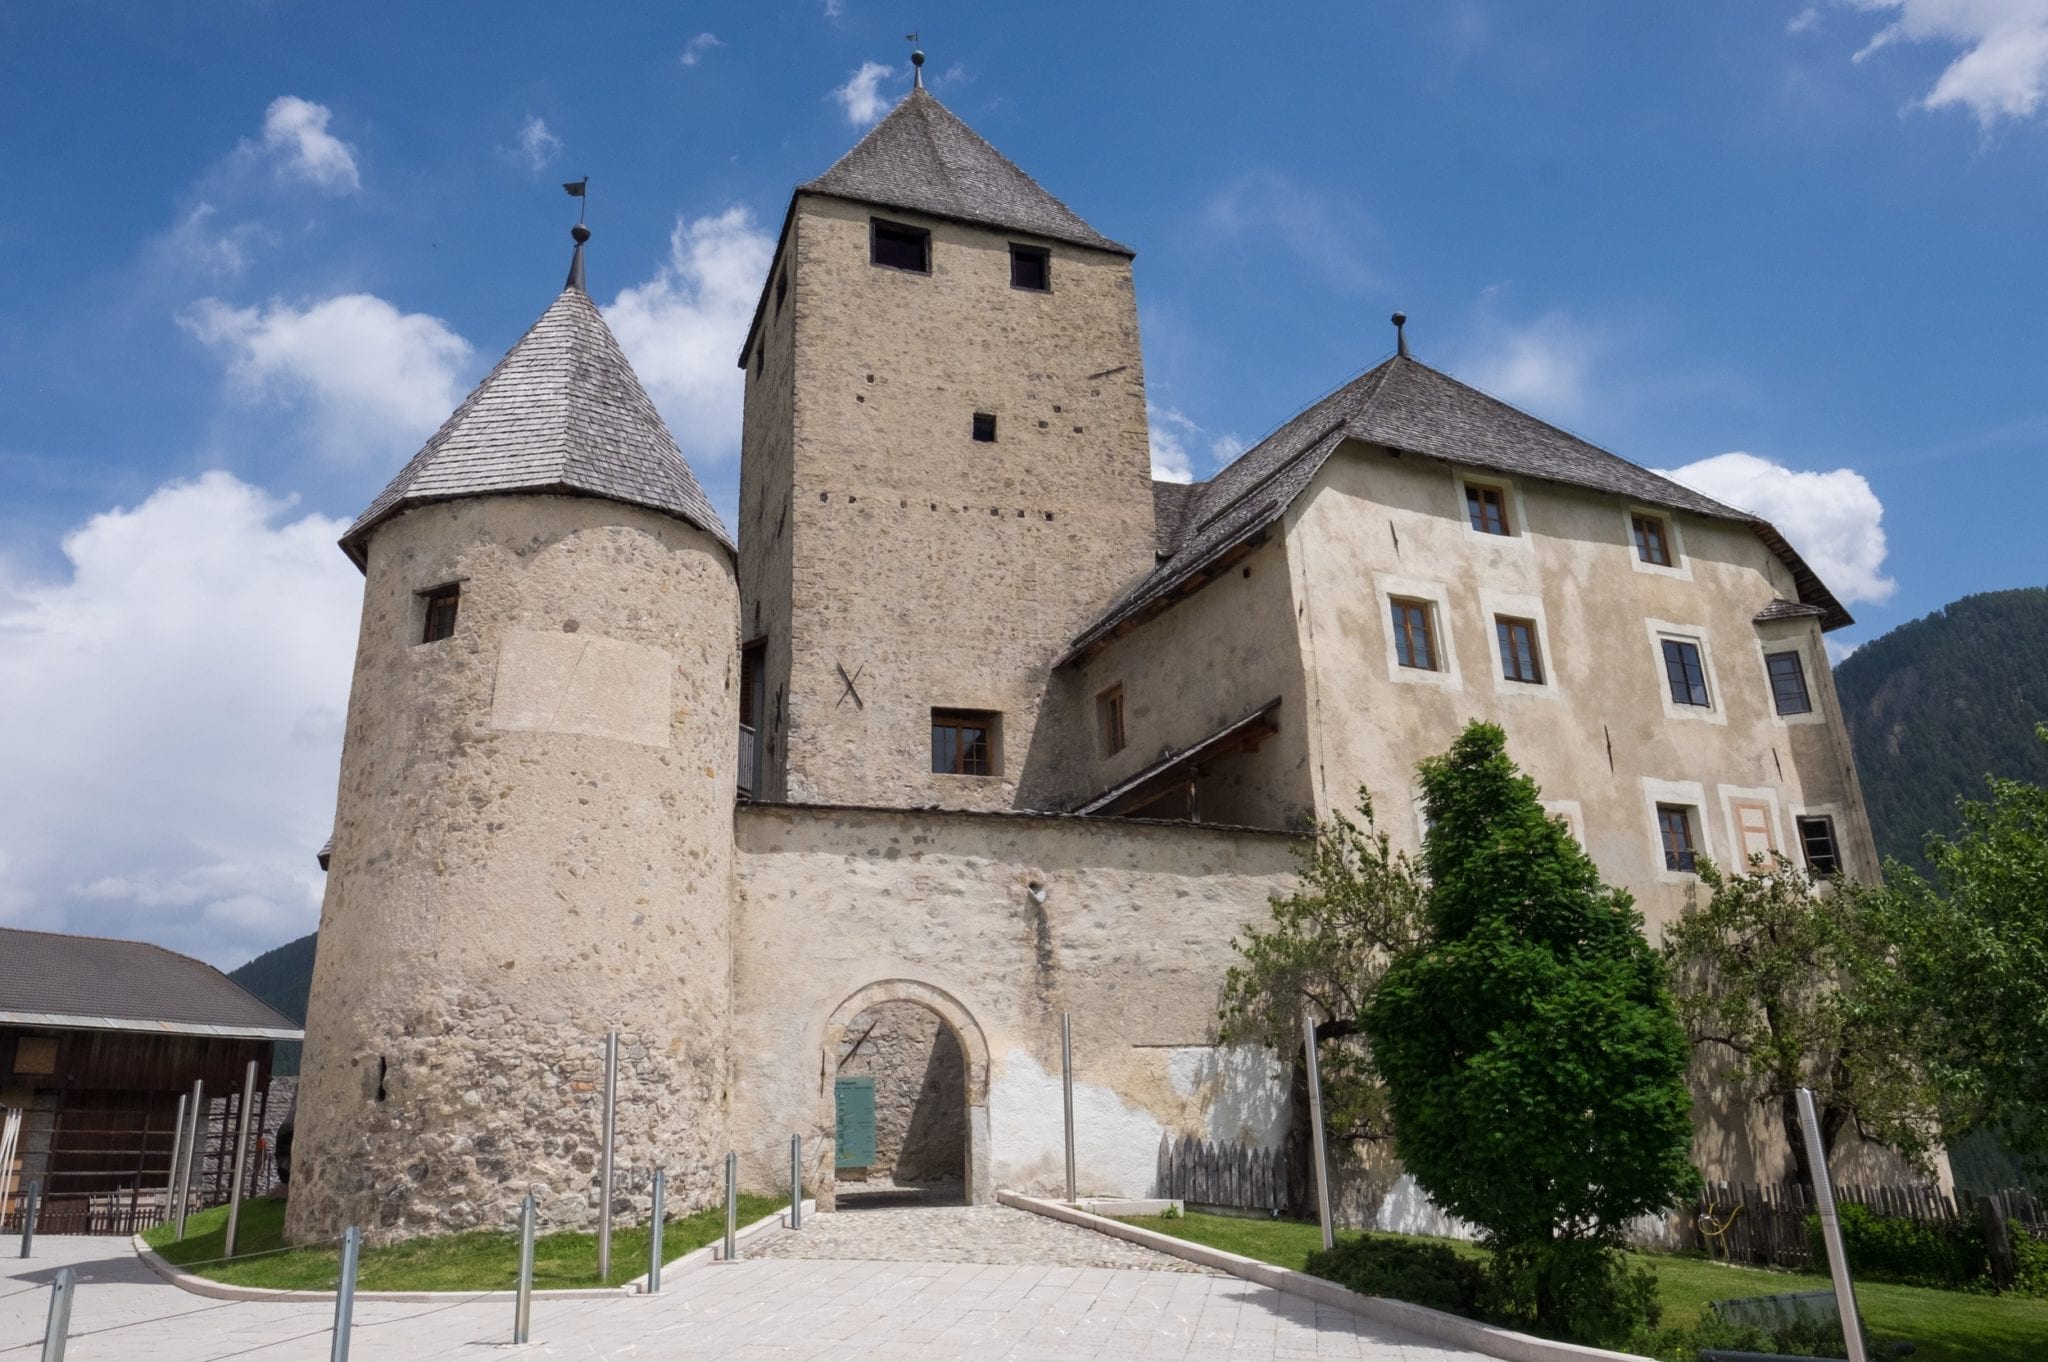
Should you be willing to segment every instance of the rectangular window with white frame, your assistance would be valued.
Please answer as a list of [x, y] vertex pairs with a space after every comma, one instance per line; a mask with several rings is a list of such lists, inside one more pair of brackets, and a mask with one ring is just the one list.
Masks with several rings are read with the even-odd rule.
[[1829, 815], [1807, 814], [1795, 818], [1803, 856], [1808, 869], [1817, 876], [1832, 876], [1842, 873], [1842, 862], [1839, 847], [1836, 841], [1834, 819]]
[[1462, 680], [1452, 633], [1448, 591], [1443, 583], [1377, 574], [1375, 582], [1380, 618], [1385, 629], [1385, 660], [1390, 681], [1462, 689]]
[[1638, 572], [1690, 580], [1692, 575], [1684, 550], [1683, 533], [1676, 517], [1663, 510], [1639, 505], [1625, 508], [1624, 517], [1631, 566]]
[[1813, 707], [1800, 652], [1794, 648], [1765, 653], [1765, 661], [1776, 713], [1781, 716], [1811, 714]]
[[1695, 873], [1697, 868], [1698, 847], [1695, 831], [1697, 820], [1696, 810], [1692, 806], [1660, 804], [1656, 808], [1658, 831], [1665, 869], [1672, 872]]
[[1643, 816], [1656, 880], [1672, 884], [1691, 884], [1700, 857], [1714, 858], [1713, 837], [1706, 814], [1712, 807], [1702, 783], [1645, 777], [1641, 781]]
[[1702, 720], [1718, 724], [1727, 723], [1712, 651], [1703, 629], [1696, 625], [1651, 619], [1645, 621], [1653, 653], [1657, 689], [1667, 717]]

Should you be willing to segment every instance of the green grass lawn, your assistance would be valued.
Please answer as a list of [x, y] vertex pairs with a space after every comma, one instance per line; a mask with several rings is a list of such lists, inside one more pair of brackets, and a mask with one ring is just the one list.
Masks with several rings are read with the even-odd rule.
[[[2035, 1362], [2048, 1356], [2048, 1300], [1980, 1295], [1865, 1282], [1855, 1289], [1868, 1332], [1880, 1340], [1908, 1340], [1916, 1344], [1915, 1362]], [[1693, 1256], [1631, 1253], [1631, 1261], [1656, 1273], [1666, 1326], [1686, 1327], [1698, 1322], [1709, 1301], [1829, 1288], [1827, 1277], [1758, 1268], [1731, 1266]], [[1309, 1254], [1320, 1247], [1319, 1227], [1312, 1223], [1190, 1214], [1180, 1218], [1129, 1217], [1126, 1223], [1301, 1271]], [[1478, 1247], [1461, 1241], [1431, 1240], [1475, 1258], [1484, 1257]]]
[[[235, 1261], [222, 1262], [227, 1210], [221, 1206], [188, 1217], [186, 1239], [174, 1242], [169, 1224], [144, 1232], [145, 1242], [168, 1261], [219, 1282], [253, 1287], [334, 1290], [339, 1268], [339, 1246], [313, 1246], [283, 1251], [284, 1199], [264, 1198], [243, 1202]], [[481, 1231], [422, 1238], [386, 1247], [365, 1247], [359, 1261], [358, 1288], [365, 1291], [464, 1291], [511, 1290], [517, 1285], [518, 1241], [515, 1230]], [[612, 1274], [601, 1283], [597, 1275], [595, 1234], [566, 1231], [536, 1237], [534, 1279], [536, 1290], [620, 1285], [645, 1274], [649, 1247], [646, 1227], [618, 1227], [612, 1234]], [[723, 1205], [667, 1221], [662, 1244], [668, 1261], [723, 1237]], [[787, 1208], [786, 1200], [742, 1194], [737, 1217], [742, 1226]]]

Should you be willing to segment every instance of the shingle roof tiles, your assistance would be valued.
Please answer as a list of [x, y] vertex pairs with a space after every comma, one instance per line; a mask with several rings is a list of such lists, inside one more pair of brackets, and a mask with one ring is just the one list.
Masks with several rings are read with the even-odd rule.
[[527, 491], [598, 496], [665, 512], [706, 530], [730, 550], [733, 543], [594, 303], [583, 290], [569, 286], [561, 294], [353, 524], [340, 542], [353, 560], [363, 565], [370, 532], [405, 506], [457, 497]]
[[0, 928], [0, 1013], [24, 1013], [243, 1028], [294, 1030], [298, 1027], [207, 963], [144, 942]]
[[822, 176], [798, 186], [798, 190], [920, 212], [934, 216], [1004, 228], [1130, 256], [1134, 251], [1102, 235], [1000, 153], [920, 85]]

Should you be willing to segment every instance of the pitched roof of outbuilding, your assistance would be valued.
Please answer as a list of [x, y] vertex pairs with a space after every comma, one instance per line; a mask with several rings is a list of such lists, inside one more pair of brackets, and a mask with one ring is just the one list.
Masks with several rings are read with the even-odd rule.
[[209, 964], [146, 942], [0, 928], [0, 1022], [99, 1030], [141, 1030], [293, 1040], [302, 1038], [302, 1030]]
[[1649, 505], [1748, 524], [1790, 568], [1802, 602], [1813, 607], [1829, 629], [1853, 620], [1805, 562], [1770, 524], [1614, 455], [1402, 354], [1394, 356], [1308, 407], [1205, 483], [1192, 487], [1180, 508], [1177, 531], [1169, 544], [1162, 535], [1163, 562], [1074, 641], [1066, 657], [1073, 659], [1193, 590], [1258, 540], [1307, 487], [1329, 456], [1346, 438], [1494, 472], [1597, 490]]
[[523, 492], [597, 496], [667, 513], [703, 529], [731, 550], [732, 542], [595, 304], [573, 281], [350, 527], [340, 544], [359, 566], [365, 565], [368, 539], [376, 526], [409, 506], [467, 496]]
[[799, 192], [822, 194], [1011, 230], [1132, 256], [1135, 252], [1099, 233], [981, 137], [920, 85], [824, 174], [797, 187]]

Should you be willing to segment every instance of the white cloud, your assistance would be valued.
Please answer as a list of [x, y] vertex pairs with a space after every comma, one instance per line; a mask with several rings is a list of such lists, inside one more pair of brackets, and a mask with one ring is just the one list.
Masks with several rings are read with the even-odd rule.
[[735, 363], [773, 256], [775, 239], [757, 225], [748, 209], [736, 205], [716, 216], [687, 221], [679, 217], [671, 234], [669, 258], [648, 282], [622, 290], [605, 311], [607, 321], [689, 459], [724, 458], [737, 451], [744, 376]]
[[258, 244], [275, 244], [276, 234], [258, 222], [242, 222], [226, 228], [217, 221], [218, 211], [214, 203], [201, 201], [164, 237], [164, 243], [177, 260], [196, 266], [209, 275], [226, 278], [237, 276], [248, 266], [252, 247]]
[[1854, 8], [1897, 16], [1854, 55], [1857, 63], [1898, 42], [1934, 42], [1962, 49], [1919, 103], [1928, 110], [1965, 106], [1986, 129], [2003, 118], [2027, 118], [2048, 104], [2048, 4], [2041, 0], [1840, 0]]
[[1809, 5], [1802, 9], [1786, 24], [1785, 32], [1789, 34], [1800, 34], [1815, 31], [1821, 26], [1823, 15], [1817, 6]]
[[1528, 324], [1517, 326], [1490, 320], [1481, 321], [1479, 345], [1461, 366], [1473, 385], [1514, 405], [1522, 406], [1554, 420], [1570, 419], [1584, 409], [1587, 381], [1597, 347], [1594, 337], [1562, 313], [1554, 310]]
[[463, 394], [462, 376], [471, 358], [472, 346], [439, 319], [423, 314], [405, 314], [375, 295], [348, 293], [298, 306], [273, 299], [263, 308], [234, 308], [214, 298], [201, 299], [178, 319], [186, 330], [227, 357], [230, 389], [249, 402], [278, 402], [302, 408], [313, 437], [332, 458], [358, 458], [421, 442], [451, 413]]
[[1365, 212], [1353, 204], [1333, 199], [1273, 171], [1256, 171], [1238, 177], [1211, 197], [1203, 210], [1202, 223], [1213, 232], [1231, 239], [1255, 232], [1262, 240], [1274, 236], [1301, 260], [1339, 287], [1355, 292], [1369, 289], [1377, 281], [1363, 260], [1357, 239], [1373, 227]]
[[529, 115], [518, 136], [518, 149], [532, 170], [537, 172], [545, 168], [563, 148], [563, 141], [550, 130], [543, 119], [535, 115]]
[[702, 32], [691, 38], [686, 44], [680, 56], [680, 63], [687, 67], [697, 66], [705, 54], [724, 45], [713, 33]]
[[1883, 506], [1863, 476], [1848, 468], [1822, 472], [1794, 470], [1746, 452], [1730, 452], [1703, 459], [1674, 470], [1658, 470], [1665, 476], [1773, 523], [1843, 602], [1882, 603], [1892, 595], [1897, 584], [1881, 572], [1888, 547], [1882, 525]]
[[21, 926], [148, 938], [229, 966], [313, 928], [323, 883], [313, 857], [331, 827], [337, 765], [360, 602], [360, 578], [334, 545], [346, 522], [311, 513], [290, 519], [293, 503], [214, 471], [160, 488], [139, 505], [96, 515], [64, 539], [68, 571], [53, 581], [29, 578], [0, 564], [0, 771], [0, 918]]
[[334, 192], [356, 192], [361, 185], [353, 147], [326, 131], [333, 113], [326, 106], [289, 95], [274, 100], [267, 108], [263, 132], [263, 149], [280, 156], [280, 172]]
[[841, 104], [848, 122], [860, 128], [878, 121], [889, 109], [891, 105], [880, 89], [880, 83], [894, 74], [894, 67], [870, 61], [864, 63], [843, 86], [835, 87], [831, 93]]
[[1216, 434], [1176, 409], [1147, 402], [1147, 408], [1152, 477], [1159, 481], [1187, 483], [1195, 480], [1193, 446], [1206, 448], [1210, 474], [1237, 456], [1247, 446], [1236, 434]]
[[843, 0], [823, 0], [822, 5], [824, 16], [829, 19], [838, 19], [844, 14]]

